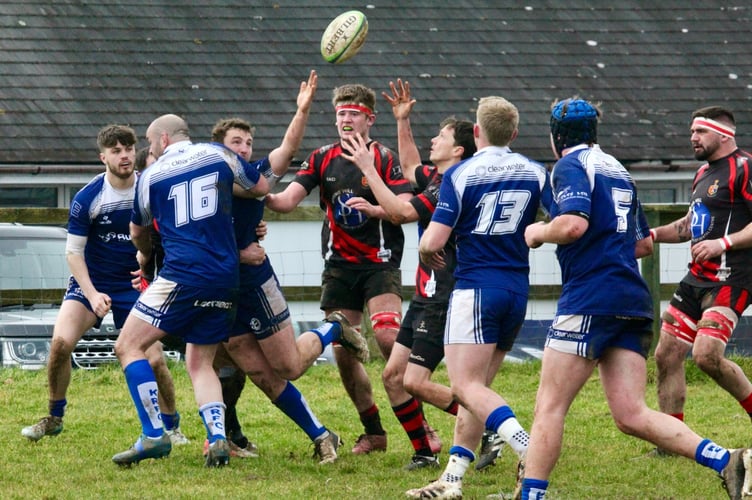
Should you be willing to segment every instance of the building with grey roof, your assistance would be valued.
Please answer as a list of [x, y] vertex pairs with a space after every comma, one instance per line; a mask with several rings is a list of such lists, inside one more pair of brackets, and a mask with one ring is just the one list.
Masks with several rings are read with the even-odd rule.
[[[396, 77], [409, 80], [417, 102], [412, 118], [413, 130], [424, 159], [440, 121], [448, 115], [473, 118], [476, 101], [484, 95], [502, 95], [517, 105], [521, 113], [520, 133], [512, 148], [545, 163], [553, 162], [548, 140], [548, 110], [553, 100], [574, 95], [600, 102], [604, 113], [599, 136], [602, 147], [632, 167], [658, 177], [693, 171], [688, 129], [690, 112], [709, 103], [728, 106], [737, 114], [739, 145], [752, 148], [752, 7], [742, 2], [712, 0], [691, 6], [677, 0], [606, 2], [583, 1], [384, 0], [351, 4], [329, 1], [194, 0], [188, 3], [169, 0], [4, 0], [0, 5], [0, 168], [1, 190], [18, 182], [57, 179], [51, 190], [90, 176], [99, 167], [95, 138], [98, 129], [109, 123], [130, 123], [141, 137], [151, 120], [162, 113], [177, 113], [188, 120], [194, 140], [207, 140], [212, 125], [220, 118], [238, 115], [256, 124], [255, 158], [277, 146], [295, 109], [296, 90], [312, 68], [319, 72], [319, 89], [298, 161], [317, 146], [336, 140], [330, 90], [345, 82], [362, 82], [378, 92], [378, 115], [372, 136], [396, 148], [396, 130], [388, 104], [379, 96]], [[369, 19], [369, 37], [358, 56], [340, 65], [326, 64], [319, 54], [320, 37], [331, 18], [352, 7], [363, 11]]]

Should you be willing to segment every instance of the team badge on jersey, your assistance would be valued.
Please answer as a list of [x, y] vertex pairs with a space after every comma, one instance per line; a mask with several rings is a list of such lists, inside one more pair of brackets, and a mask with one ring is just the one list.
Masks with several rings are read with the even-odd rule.
[[691, 227], [692, 239], [696, 240], [700, 238], [708, 232], [710, 228], [712, 220], [709, 209], [703, 204], [701, 200], [697, 200], [692, 203], [692, 212]]
[[708, 191], [707, 192], [708, 196], [712, 197], [716, 195], [718, 191], [719, 187], [718, 185], [720, 181], [716, 179], [712, 185], [708, 187]]
[[312, 172], [312, 168], [311, 166], [307, 161], [303, 161], [300, 166], [300, 171]]
[[347, 205], [346, 201], [353, 197], [353, 192], [340, 191], [333, 196], [332, 204], [334, 211], [334, 219], [337, 224], [346, 228], [355, 228], [363, 226], [367, 221], [367, 216], [358, 210]]

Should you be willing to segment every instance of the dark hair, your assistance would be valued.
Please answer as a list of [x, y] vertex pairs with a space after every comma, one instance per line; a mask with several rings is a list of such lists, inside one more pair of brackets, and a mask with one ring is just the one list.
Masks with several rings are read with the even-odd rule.
[[440, 124], [441, 129], [448, 127], [452, 128], [454, 132], [454, 145], [457, 146], [463, 147], [463, 153], [461, 157], [463, 160], [474, 155], [477, 149], [474, 134], [474, 122], [467, 120], [456, 119], [453, 115], [444, 119]]
[[108, 125], [99, 130], [97, 137], [97, 143], [101, 153], [107, 148], [113, 147], [119, 143], [125, 146], [131, 146], [136, 144], [137, 138], [134, 130], [130, 127], [122, 125]]
[[247, 121], [240, 118], [226, 118], [228, 119], [223, 119], [217, 122], [214, 126], [211, 133], [211, 140], [214, 142], [223, 143], [223, 142], [228, 130], [233, 129], [239, 129], [248, 132], [252, 137], [255, 133], [255, 128]]
[[146, 162], [149, 155], [149, 147], [148, 146], [140, 148], [136, 153], [134, 163], [135, 171], [139, 172], [143, 171], [146, 167]]
[[708, 107], [700, 108], [692, 113], [691, 121], [698, 117], [702, 117], [711, 119], [730, 124], [735, 127], [735, 119], [732, 111], [726, 108], [718, 106], [710, 106]]

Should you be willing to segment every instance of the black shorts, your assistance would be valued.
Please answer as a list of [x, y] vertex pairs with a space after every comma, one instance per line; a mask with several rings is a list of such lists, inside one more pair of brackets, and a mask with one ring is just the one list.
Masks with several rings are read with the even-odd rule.
[[424, 367], [433, 372], [444, 357], [444, 330], [446, 322], [448, 304], [417, 301], [412, 301], [402, 322], [396, 341], [402, 345], [411, 349], [409, 362]]
[[733, 310], [737, 315], [737, 319], [741, 317], [743, 313], [752, 301], [752, 294], [747, 290], [739, 286], [725, 285], [720, 284], [715, 287], [697, 287], [683, 281], [678, 286], [670, 302], [672, 306], [686, 314], [695, 321], [699, 321], [704, 311], [711, 307], [727, 307]]
[[346, 309], [358, 311], [362, 311], [367, 301], [374, 297], [388, 293], [396, 294], [401, 300], [402, 295], [401, 276], [401, 270], [393, 268], [359, 270], [331, 267], [326, 267], [322, 273], [322, 289], [320, 305], [322, 310], [339, 309]]

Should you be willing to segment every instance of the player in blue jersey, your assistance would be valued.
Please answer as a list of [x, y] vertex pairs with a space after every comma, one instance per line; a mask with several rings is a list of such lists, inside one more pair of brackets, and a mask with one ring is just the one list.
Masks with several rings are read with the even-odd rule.
[[649, 290], [639, 271], [637, 258], [652, 253], [652, 242], [632, 178], [618, 160], [602, 151], [597, 144], [597, 128], [600, 112], [596, 106], [578, 97], [559, 101], [552, 109], [550, 122], [552, 147], [558, 160], [551, 175], [555, 201], [550, 222], [531, 225], [524, 234], [529, 246], [534, 249], [544, 243], [555, 243], [562, 274], [562, 291], [545, 345], [535, 413], [520, 492], [522, 499], [544, 499], [548, 485], [548, 480], [561, 452], [565, 417], [575, 397], [597, 366], [611, 413], [618, 428], [623, 432], [651, 442], [664, 449], [689, 458], [720, 473], [731, 497], [739, 498], [752, 450], [728, 450], [696, 434], [681, 421], [666, 414], [648, 408], [645, 402], [646, 362], [652, 339], [652, 304]]
[[[71, 378], [71, 353], [86, 331], [100, 326], [104, 316], [111, 310], [116, 328], [120, 328], [139, 294], [131, 285], [132, 275], [139, 269], [135, 248], [131, 242], [129, 224], [134, 198], [136, 177], [134, 169], [136, 134], [129, 126], [110, 125], [100, 129], [97, 139], [101, 160], [107, 170], [99, 174], [75, 195], [70, 208], [66, 249], [66, 258], [72, 274], [54, 327], [47, 367], [49, 399], [49, 414], [37, 423], [22, 429], [22, 435], [33, 441], [59, 434], [63, 429], [63, 419], [67, 403], [66, 394]], [[175, 409], [175, 392], [172, 379], [164, 359], [161, 343], [155, 343], [147, 353], [160, 387], [162, 420], [174, 444], [184, 444], [188, 442], [179, 429], [179, 416]]]
[[[441, 451], [441, 440], [425, 419], [421, 402], [427, 402], [453, 415], [457, 414], [458, 406], [448, 387], [431, 380], [431, 375], [444, 356], [443, 337], [448, 301], [454, 282], [454, 236], [447, 241], [445, 252], [449, 265], [442, 270], [434, 270], [420, 262], [416, 274], [416, 289], [382, 375], [386, 392], [395, 415], [410, 439], [415, 453], [405, 469], [410, 470], [440, 465], [436, 455]], [[362, 139], [348, 139], [345, 143], [352, 154], [342, 153], [361, 170], [379, 205], [373, 205], [361, 196], [348, 199], [347, 204], [371, 217], [377, 217], [383, 210], [395, 225], [418, 221], [421, 233], [427, 226], [435, 209], [444, 172], [458, 162], [473, 155], [476, 150], [472, 122], [451, 117], [442, 122], [438, 133], [431, 141], [430, 158], [434, 166], [422, 165], [418, 149], [412, 134], [409, 116], [416, 101], [411, 97], [409, 83], [398, 79], [396, 85], [390, 81], [391, 94], [382, 94], [391, 105], [397, 124], [400, 161], [404, 175], [416, 188], [417, 194], [409, 200], [400, 199], [383, 182], [375, 168], [372, 155]]]
[[139, 177], [130, 227], [132, 240], [138, 250], [138, 261], [142, 265], [149, 261], [152, 251], [149, 227], [157, 220], [165, 254], [164, 264], [156, 279], [138, 299], [127, 319], [116, 344], [116, 351], [141, 422], [142, 434], [130, 449], [112, 456], [118, 465], [128, 465], [147, 458], [162, 458], [170, 453], [171, 445], [158, 418], [158, 393], [153, 373], [145, 358], [145, 350], [168, 333], [179, 336], [186, 341], [186, 368], [192, 381], [200, 415], [206, 427], [210, 448], [205, 462], [207, 466], [221, 466], [229, 463], [229, 448], [224, 430], [224, 407], [219, 379], [212, 366], [217, 344], [225, 339], [235, 314], [239, 262], [232, 224], [232, 189], [235, 182], [259, 196], [268, 193], [268, 183], [258, 170], [234, 153], [219, 145], [191, 143], [186, 121], [169, 113], [156, 119], [148, 127], [146, 135], [152, 154], [158, 160]]
[[452, 233], [456, 236], [457, 262], [454, 274], [456, 282], [450, 300], [444, 339], [446, 364], [453, 394], [460, 404], [457, 427], [463, 422], [474, 428], [456, 433], [448, 464], [440, 479], [421, 489], [407, 491], [408, 496], [420, 498], [461, 498], [462, 477], [475, 457], [473, 451], [480, 440], [484, 428], [498, 434], [522, 459], [527, 448], [528, 436], [505, 400], [489, 387], [507, 352], [511, 349], [525, 318], [529, 285], [529, 251], [523, 236], [525, 227], [534, 222], [540, 207], [546, 209], [550, 202], [548, 174], [544, 166], [512, 151], [509, 146], [518, 134], [519, 113], [515, 106], [501, 96], [483, 97], [478, 104], [474, 133], [478, 150], [474, 156], [449, 169], [443, 176], [438, 203], [431, 222], [421, 238], [419, 246], [420, 260], [436, 268], [442, 267], [446, 261], [442, 252]]
[[752, 418], [752, 384], [738, 364], [725, 357], [726, 347], [741, 316], [752, 300], [752, 185], [748, 182], [752, 177], [752, 156], [737, 147], [735, 139], [735, 120], [732, 112], [724, 107], [712, 106], [696, 110], [691, 117], [690, 138], [695, 158], [705, 162], [698, 170], [695, 177], [690, 208], [686, 216], [672, 223], [651, 230], [656, 242], [676, 243], [691, 240], [691, 261], [687, 275], [683, 278], [662, 318], [661, 336], [655, 351], [659, 408], [665, 412], [683, 421], [686, 392], [684, 365], [690, 349], [694, 363], [734, 397], [747, 414]]

